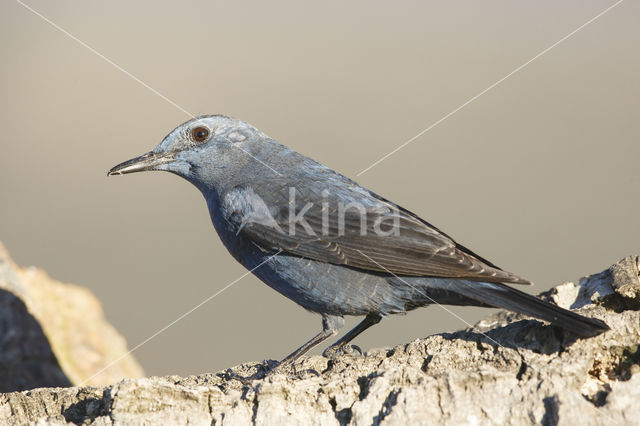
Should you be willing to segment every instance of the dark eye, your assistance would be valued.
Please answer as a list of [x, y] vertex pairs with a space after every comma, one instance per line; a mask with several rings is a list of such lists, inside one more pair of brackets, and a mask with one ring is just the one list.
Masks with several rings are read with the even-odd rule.
[[209, 137], [210, 131], [205, 127], [200, 126], [195, 128], [191, 130], [191, 138], [196, 142], [203, 142]]

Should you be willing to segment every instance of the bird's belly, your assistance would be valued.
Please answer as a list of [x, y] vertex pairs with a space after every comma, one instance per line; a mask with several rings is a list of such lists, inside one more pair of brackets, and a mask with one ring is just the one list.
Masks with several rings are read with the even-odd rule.
[[[389, 276], [361, 271], [351, 268], [303, 258], [282, 253], [275, 256], [271, 253], [262, 251], [241, 234], [237, 235], [219, 215], [212, 215], [212, 221], [223, 243], [234, 258], [270, 287], [310, 311], [338, 315], [365, 315], [373, 312], [383, 314], [401, 313], [425, 303], [417, 302], [417, 299], [425, 300], [415, 289]], [[413, 281], [415, 277], [406, 279]]]
[[271, 258], [253, 273], [269, 286], [310, 311], [338, 315], [365, 315], [372, 312], [387, 314], [405, 312], [406, 291], [391, 284], [385, 276], [366, 273], [349, 268], [283, 254]]

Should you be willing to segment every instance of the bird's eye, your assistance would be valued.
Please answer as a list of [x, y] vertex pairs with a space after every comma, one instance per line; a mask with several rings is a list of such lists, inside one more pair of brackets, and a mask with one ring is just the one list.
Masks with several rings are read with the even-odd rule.
[[199, 126], [201, 127], [195, 127], [195, 128], [191, 130], [191, 137], [194, 141], [199, 143], [204, 141], [209, 137], [210, 131], [205, 127]]

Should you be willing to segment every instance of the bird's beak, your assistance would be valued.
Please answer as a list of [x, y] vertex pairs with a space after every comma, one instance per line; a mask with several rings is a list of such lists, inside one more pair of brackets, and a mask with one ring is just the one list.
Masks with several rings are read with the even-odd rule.
[[171, 162], [174, 160], [173, 153], [167, 154], [159, 154], [152, 152], [148, 152], [148, 153], [124, 162], [117, 165], [110, 170], [107, 175], [110, 176], [144, 171], [153, 170], [159, 165]]

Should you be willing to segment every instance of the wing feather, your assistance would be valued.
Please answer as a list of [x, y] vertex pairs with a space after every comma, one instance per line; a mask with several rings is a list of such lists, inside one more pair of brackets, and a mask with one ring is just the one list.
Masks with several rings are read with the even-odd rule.
[[[340, 209], [329, 207], [318, 202], [319, 198], [315, 192], [304, 197], [298, 195], [295, 212], [299, 212], [306, 203], [313, 204], [306, 211], [303, 217], [307, 224], [292, 221], [288, 210], [288, 200], [283, 188], [278, 192], [267, 193], [273, 205], [287, 207], [272, 209], [253, 200], [241, 204], [253, 208], [260, 206], [260, 218], [269, 210], [273, 219], [256, 221], [244, 220], [238, 231], [264, 250], [282, 250], [293, 255], [330, 263], [381, 273], [409, 276], [424, 276], [449, 277], [480, 281], [531, 284], [528, 280], [503, 270], [457, 243], [450, 237], [412, 213], [372, 193], [367, 193], [371, 198], [365, 198], [365, 215], [360, 211], [344, 211], [340, 220]], [[247, 211], [241, 212], [235, 211], [228, 217], [248, 217]], [[265, 196], [259, 195], [259, 189], [252, 188], [250, 196], [259, 196], [261, 203]], [[246, 192], [235, 196], [246, 197]]]

